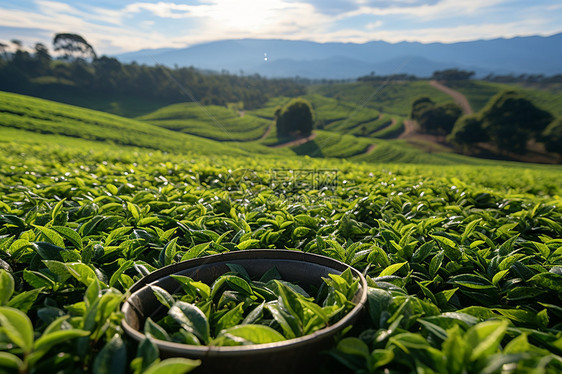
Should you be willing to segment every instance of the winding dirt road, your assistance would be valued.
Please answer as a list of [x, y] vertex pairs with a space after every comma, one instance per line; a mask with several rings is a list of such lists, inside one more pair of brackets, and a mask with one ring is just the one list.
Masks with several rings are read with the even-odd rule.
[[472, 114], [474, 113], [465, 95], [446, 86], [437, 81], [433, 80], [428, 83], [435, 88], [449, 95], [454, 99], [455, 103], [459, 105], [462, 109], [464, 114]]
[[296, 139], [295, 140], [284, 143], [273, 145], [269, 147], [273, 148], [281, 148], [286, 147], [297, 146], [308, 142], [314, 139], [318, 135], [315, 133], [313, 133], [307, 137]]

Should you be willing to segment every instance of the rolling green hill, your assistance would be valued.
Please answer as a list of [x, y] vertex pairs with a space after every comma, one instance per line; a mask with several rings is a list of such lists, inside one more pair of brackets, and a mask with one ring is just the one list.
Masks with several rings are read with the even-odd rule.
[[259, 139], [265, 132], [271, 121], [251, 114], [215, 105], [203, 106], [197, 103], [181, 103], [163, 107], [149, 114], [136, 118], [139, 120], [174, 131], [185, 133], [216, 140], [225, 141], [247, 141]]
[[314, 86], [309, 88], [309, 92], [332, 98], [353, 104], [359, 107], [366, 107], [374, 109], [382, 113], [406, 117], [410, 114], [412, 102], [420, 96], [429, 96], [437, 103], [442, 103], [452, 101], [449, 96], [430, 86], [427, 81], [417, 81], [415, 82], [390, 82], [386, 84], [377, 82], [372, 83], [366, 82], [344, 83]]
[[143, 122], [97, 111], [11, 93], [0, 92], [0, 130], [10, 128], [43, 134], [62, 135], [67, 138], [76, 138], [101, 142], [108, 142], [121, 146], [129, 146], [153, 149], [164, 151], [185, 152], [195, 151], [201, 154], [223, 153], [238, 154], [246, 154], [251, 151], [264, 152], [266, 148], [258, 144], [242, 147], [238, 144], [227, 144], [173, 131]]
[[447, 82], [448, 86], [460, 92], [466, 96], [475, 112], [480, 111], [492, 97], [500, 91], [509, 90], [515, 90], [531, 100], [537, 106], [550, 112], [555, 116], [562, 117], [562, 91], [548, 89], [548, 87], [542, 88], [525, 87], [518, 84], [509, 84], [472, 80], [467, 81]]
[[[325, 347], [329, 353], [318, 359], [321, 373], [364, 372], [498, 372], [506, 367], [525, 372], [561, 373], [562, 299], [562, 166], [487, 161], [445, 153], [425, 153], [400, 140], [382, 140], [318, 130], [311, 142], [283, 148], [269, 148], [257, 141], [240, 143], [218, 142], [103, 113], [12, 94], [0, 94], [0, 372], [44, 373], [55, 367], [64, 373], [96, 373], [117, 365], [120, 373], [132, 372], [145, 362], [152, 373], [200, 363], [175, 358], [157, 362], [158, 350], [148, 338], [137, 348], [123, 331], [121, 308], [133, 284], [159, 268], [204, 256], [257, 249], [303, 252], [330, 257], [357, 269], [367, 278], [368, 301], [353, 325]], [[252, 313], [253, 324], [273, 325], [265, 308], [270, 285], [247, 290], [244, 272], [233, 266], [227, 279], [239, 287], [225, 300], [222, 319], [236, 327]], [[185, 309], [174, 334], [162, 333], [147, 322], [143, 332], [176, 339], [175, 343], [200, 343], [189, 336], [195, 324], [210, 326], [203, 304], [184, 292], [205, 287], [199, 282], [176, 288], [185, 298]], [[303, 316], [328, 315], [328, 310], [285, 294], [279, 297], [284, 306], [276, 320], [294, 333], [281, 339], [303, 335]], [[329, 277], [343, 287], [333, 295], [357, 293], [344, 273], [339, 278]], [[262, 303], [263, 310], [242, 307], [250, 297]], [[290, 304], [301, 312], [292, 314]]]
[[[311, 93], [304, 96], [313, 106], [316, 116], [315, 120], [319, 129], [342, 134], [376, 138], [390, 138], [398, 135], [403, 131], [402, 122], [403, 120], [401, 116], [385, 114], [362, 103], [357, 103], [341, 100], [337, 97], [328, 97], [315, 93]], [[269, 100], [263, 108], [256, 109], [248, 112], [253, 115], [268, 119], [273, 120], [276, 108], [281, 107], [291, 99], [280, 97]], [[310, 90], [313, 91], [317, 88], [311, 87]]]

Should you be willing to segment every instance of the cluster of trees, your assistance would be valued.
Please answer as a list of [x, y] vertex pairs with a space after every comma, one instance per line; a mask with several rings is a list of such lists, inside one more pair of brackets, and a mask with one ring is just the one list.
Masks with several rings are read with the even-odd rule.
[[[442, 81], [455, 81], [472, 79], [476, 73], [472, 71], [467, 71], [456, 69], [447, 69], [445, 70], [437, 71], [433, 72], [431, 79]], [[376, 75], [375, 72], [372, 72], [368, 75], [357, 78], [357, 81], [364, 82], [374, 82], [397, 81], [414, 81], [422, 79], [426, 78], [420, 78], [414, 75], [406, 74], [405, 73], [399, 74], [395, 74], [383, 76]]]
[[562, 124], [560, 120], [555, 121], [552, 114], [536, 106], [529, 100], [516, 91], [503, 91], [494, 96], [479, 113], [461, 118], [455, 125], [449, 139], [455, 143], [467, 148], [479, 142], [489, 142], [493, 144], [501, 151], [505, 152], [526, 153], [527, 141], [532, 140], [544, 143], [547, 150], [553, 152], [562, 153]]
[[432, 79], [439, 81], [457, 81], [468, 80], [472, 78], [476, 73], [472, 71], [467, 71], [456, 69], [447, 69], [440, 71], [435, 71], [433, 74]]
[[422, 132], [436, 135], [447, 136], [447, 139], [467, 152], [478, 143], [490, 143], [503, 153], [511, 152], [520, 154], [524, 154], [527, 150], [527, 144], [530, 139], [544, 144], [547, 151], [562, 154], [562, 119], [556, 119], [548, 112], [535, 106], [532, 102], [515, 91], [503, 91], [494, 96], [479, 113], [462, 116], [462, 111], [458, 106], [452, 103], [437, 105], [430, 99], [426, 97], [418, 98], [412, 105], [411, 118], [417, 120]]
[[305, 137], [311, 134], [314, 126], [314, 111], [311, 104], [306, 100], [302, 98], [294, 98], [282, 108], [277, 108], [275, 113], [277, 132], [278, 136], [282, 137], [286, 136], [301, 137]]
[[537, 84], [541, 84], [562, 83], [562, 74], [559, 74], [551, 76], [547, 76], [540, 74], [526, 74], [516, 75], [512, 74], [504, 75], [498, 75], [490, 74], [482, 79], [483, 80], [500, 83], [514, 83]]
[[397, 81], [415, 81], [420, 79], [414, 75], [406, 74], [405, 73], [401, 74], [395, 74], [383, 76], [376, 75], [375, 72], [372, 72], [368, 75], [357, 78], [357, 81], [364, 82], [374, 82]]
[[0, 43], [0, 90], [9, 91], [32, 95], [43, 91], [46, 86], [62, 86], [86, 93], [109, 94], [117, 94], [176, 102], [196, 100], [204, 104], [225, 105], [232, 102], [242, 102], [246, 108], [261, 107], [270, 97], [283, 96], [295, 97], [304, 94], [304, 86], [290, 79], [266, 79], [258, 75], [246, 76], [206, 73], [192, 67], [172, 69], [164, 66], [148, 66], [135, 63], [123, 64], [115, 58], [104, 56], [98, 57], [91, 45], [77, 34], [56, 34], [53, 40], [54, 50], [61, 53], [60, 58], [53, 58], [44, 44], [37, 42], [31, 52], [24, 49], [21, 42], [16, 40], [12, 41], [14, 52], [7, 52], [8, 44]]
[[422, 132], [434, 135], [443, 136], [450, 134], [454, 127], [455, 123], [462, 114], [461, 108], [457, 105], [453, 103], [449, 103], [438, 105], [429, 98], [427, 97], [421, 97], [414, 101], [412, 105], [411, 118], [416, 120], [418, 123]]

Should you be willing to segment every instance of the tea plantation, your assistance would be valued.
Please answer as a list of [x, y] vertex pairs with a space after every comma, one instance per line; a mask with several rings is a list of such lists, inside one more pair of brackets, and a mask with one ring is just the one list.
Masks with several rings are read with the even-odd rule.
[[[165, 373], [191, 371], [199, 362], [182, 359], [159, 360], [155, 345], [147, 339], [137, 350], [122, 331], [120, 307], [130, 285], [155, 269], [180, 261], [216, 253], [257, 248], [276, 248], [322, 254], [344, 262], [365, 273], [370, 287], [368, 305], [360, 320], [322, 354], [322, 373], [356, 372], [361, 373], [560, 373], [562, 369], [562, 167], [483, 162], [461, 166], [453, 156], [446, 160], [450, 165], [359, 163], [338, 159], [298, 157], [286, 152], [255, 157], [254, 149], [214, 148], [213, 143], [183, 134], [169, 136], [165, 129], [134, 121], [115, 126], [141, 126], [142, 136], [116, 127], [107, 131], [116, 144], [120, 133], [129, 134], [128, 146], [67, 136], [53, 125], [49, 135], [23, 130], [30, 122], [14, 113], [10, 127], [0, 127], [0, 372], [39, 373], [54, 370], [61, 373]], [[163, 136], [169, 147], [146, 145], [151, 137]], [[95, 134], [95, 123], [73, 124], [74, 128]], [[350, 156], [364, 148], [368, 143], [350, 149]], [[44, 116], [36, 106], [34, 116]]]

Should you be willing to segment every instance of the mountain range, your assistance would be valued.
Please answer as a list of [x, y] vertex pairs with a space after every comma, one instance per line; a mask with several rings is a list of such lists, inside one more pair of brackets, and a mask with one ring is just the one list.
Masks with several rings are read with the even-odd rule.
[[323, 43], [275, 39], [247, 39], [215, 41], [178, 49], [170, 48], [155, 49], [124, 53], [116, 56], [121, 62], [136, 62], [140, 64], [188, 67], [217, 71], [228, 71], [235, 74], [258, 74], [268, 77], [299, 77], [315, 79], [349, 79], [374, 73], [378, 75], [401, 74], [405, 73], [423, 77], [431, 76], [434, 71], [455, 68], [474, 71], [477, 76], [511, 74], [536, 74], [551, 75], [562, 74], [562, 33], [550, 36], [532, 36], [451, 43], [430, 43], [408, 42], [390, 43], [383, 41], [374, 41], [360, 44], [354, 43]]

